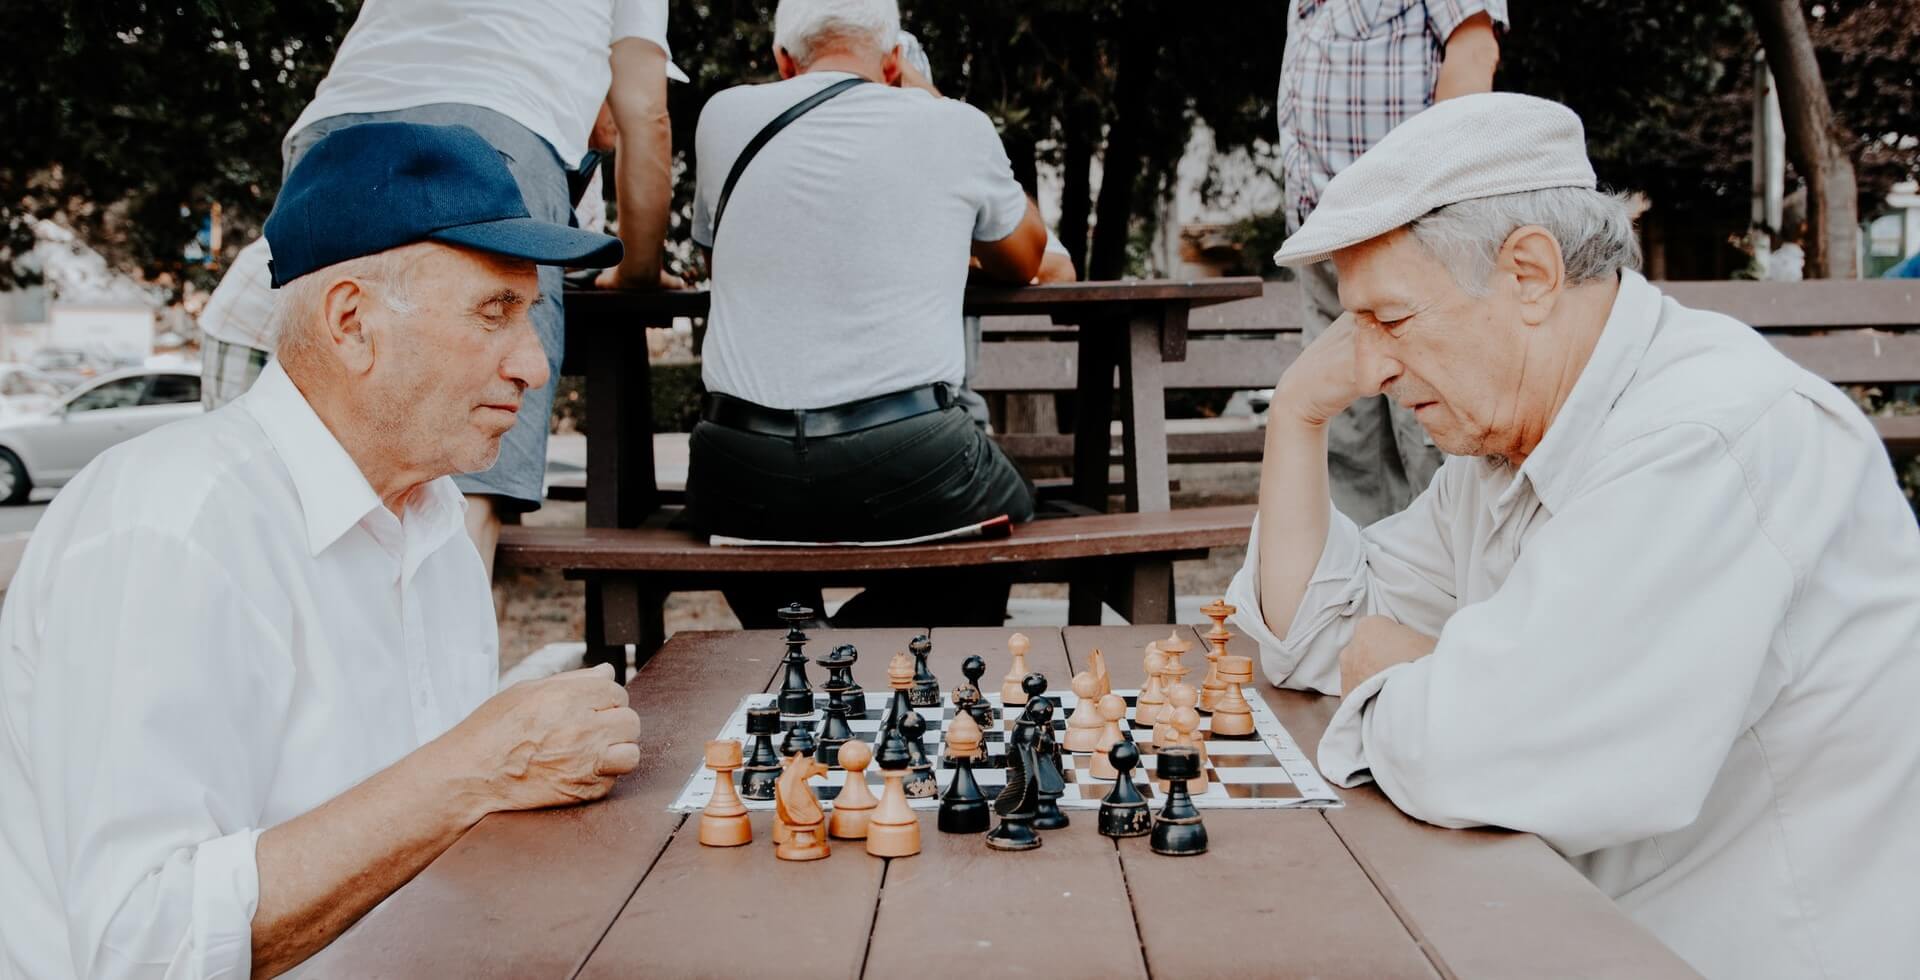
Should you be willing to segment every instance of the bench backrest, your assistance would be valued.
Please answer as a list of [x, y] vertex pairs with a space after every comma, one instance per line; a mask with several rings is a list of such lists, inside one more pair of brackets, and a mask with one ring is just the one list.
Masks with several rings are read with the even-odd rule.
[[[1664, 282], [1655, 284], [1684, 305], [1721, 312], [1754, 326], [1790, 357], [1835, 384], [1920, 383], [1920, 283], [1911, 280], [1803, 281], [1799, 282]], [[1177, 390], [1232, 390], [1269, 387], [1300, 352], [1300, 294], [1296, 282], [1268, 282], [1263, 296], [1192, 310], [1187, 360], [1165, 366], [1165, 387]], [[986, 317], [979, 366], [972, 386], [985, 393], [1071, 391], [1076, 384], [1074, 328], [1054, 324], [1043, 316]]]

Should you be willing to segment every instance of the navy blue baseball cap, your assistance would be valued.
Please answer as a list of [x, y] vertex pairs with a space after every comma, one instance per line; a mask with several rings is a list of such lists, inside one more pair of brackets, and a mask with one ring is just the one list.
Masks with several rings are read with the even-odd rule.
[[421, 241], [435, 241], [548, 265], [607, 267], [620, 261], [623, 246], [617, 238], [532, 218], [515, 181], [498, 151], [468, 127], [381, 122], [350, 126], [327, 135], [315, 143], [290, 172], [263, 230], [270, 243], [272, 285], [276, 288], [325, 266]]

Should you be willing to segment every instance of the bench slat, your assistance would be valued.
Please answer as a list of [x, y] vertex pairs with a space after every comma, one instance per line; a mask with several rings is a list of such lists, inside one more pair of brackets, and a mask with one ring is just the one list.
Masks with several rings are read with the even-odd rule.
[[508, 526], [502, 529], [498, 553], [503, 564], [521, 567], [614, 572], [724, 571], [730, 573], [781, 572], [805, 573], [976, 566], [1145, 555], [1172, 555], [1209, 547], [1245, 544], [1255, 508], [1246, 505], [1198, 508], [1170, 512], [1105, 514], [1051, 519], [1016, 526], [1008, 539], [945, 542], [907, 547], [715, 547], [690, 531], [666, 527], [614, 528]]

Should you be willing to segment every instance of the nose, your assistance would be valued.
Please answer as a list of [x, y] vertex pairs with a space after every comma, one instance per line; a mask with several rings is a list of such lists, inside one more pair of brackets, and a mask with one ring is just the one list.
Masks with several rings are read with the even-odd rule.
[[545, 351], [530, 320], [523, 320], [516, 333], [516, 342], [508, 353], [501, 366], [501, 376], [520, 384], [523, 390], [541, 388], [546, 384], [551, 373]]
[[1403, 373], [1404, 367], [1389, 350], [1391, 339], [1378, 326], [1362, 323], [1355, 326], [1354, 344], [1355, 360], [1355, 381], [1368, 395], [1382, 392]]

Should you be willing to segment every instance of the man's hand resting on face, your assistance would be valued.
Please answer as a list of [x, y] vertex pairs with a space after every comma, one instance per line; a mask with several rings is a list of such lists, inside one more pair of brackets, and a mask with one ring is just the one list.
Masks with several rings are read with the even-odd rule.
[[1356, 623], [1352, 637], [1339, 655], [1342, 691], [1350, 693], [1369, 678], [1395, 665], [1414, 661], [1431, 653], [1438, 643], [1437, 639], [1402, 625], [1387, 617], [1374, 615], [1361, 618]]
[[1286, 419], [1322, 426], [1361, 397], [1378, 393], [1366, 389], [1356, 380], [1354, 339], [1355, 321], [1351, 312], [1339, 317], [1290, 364], [1277, 383], [1269, 413], [1270, 420], [1278, 418], [1270, 413], [1277, 408], [1287, 412]]

